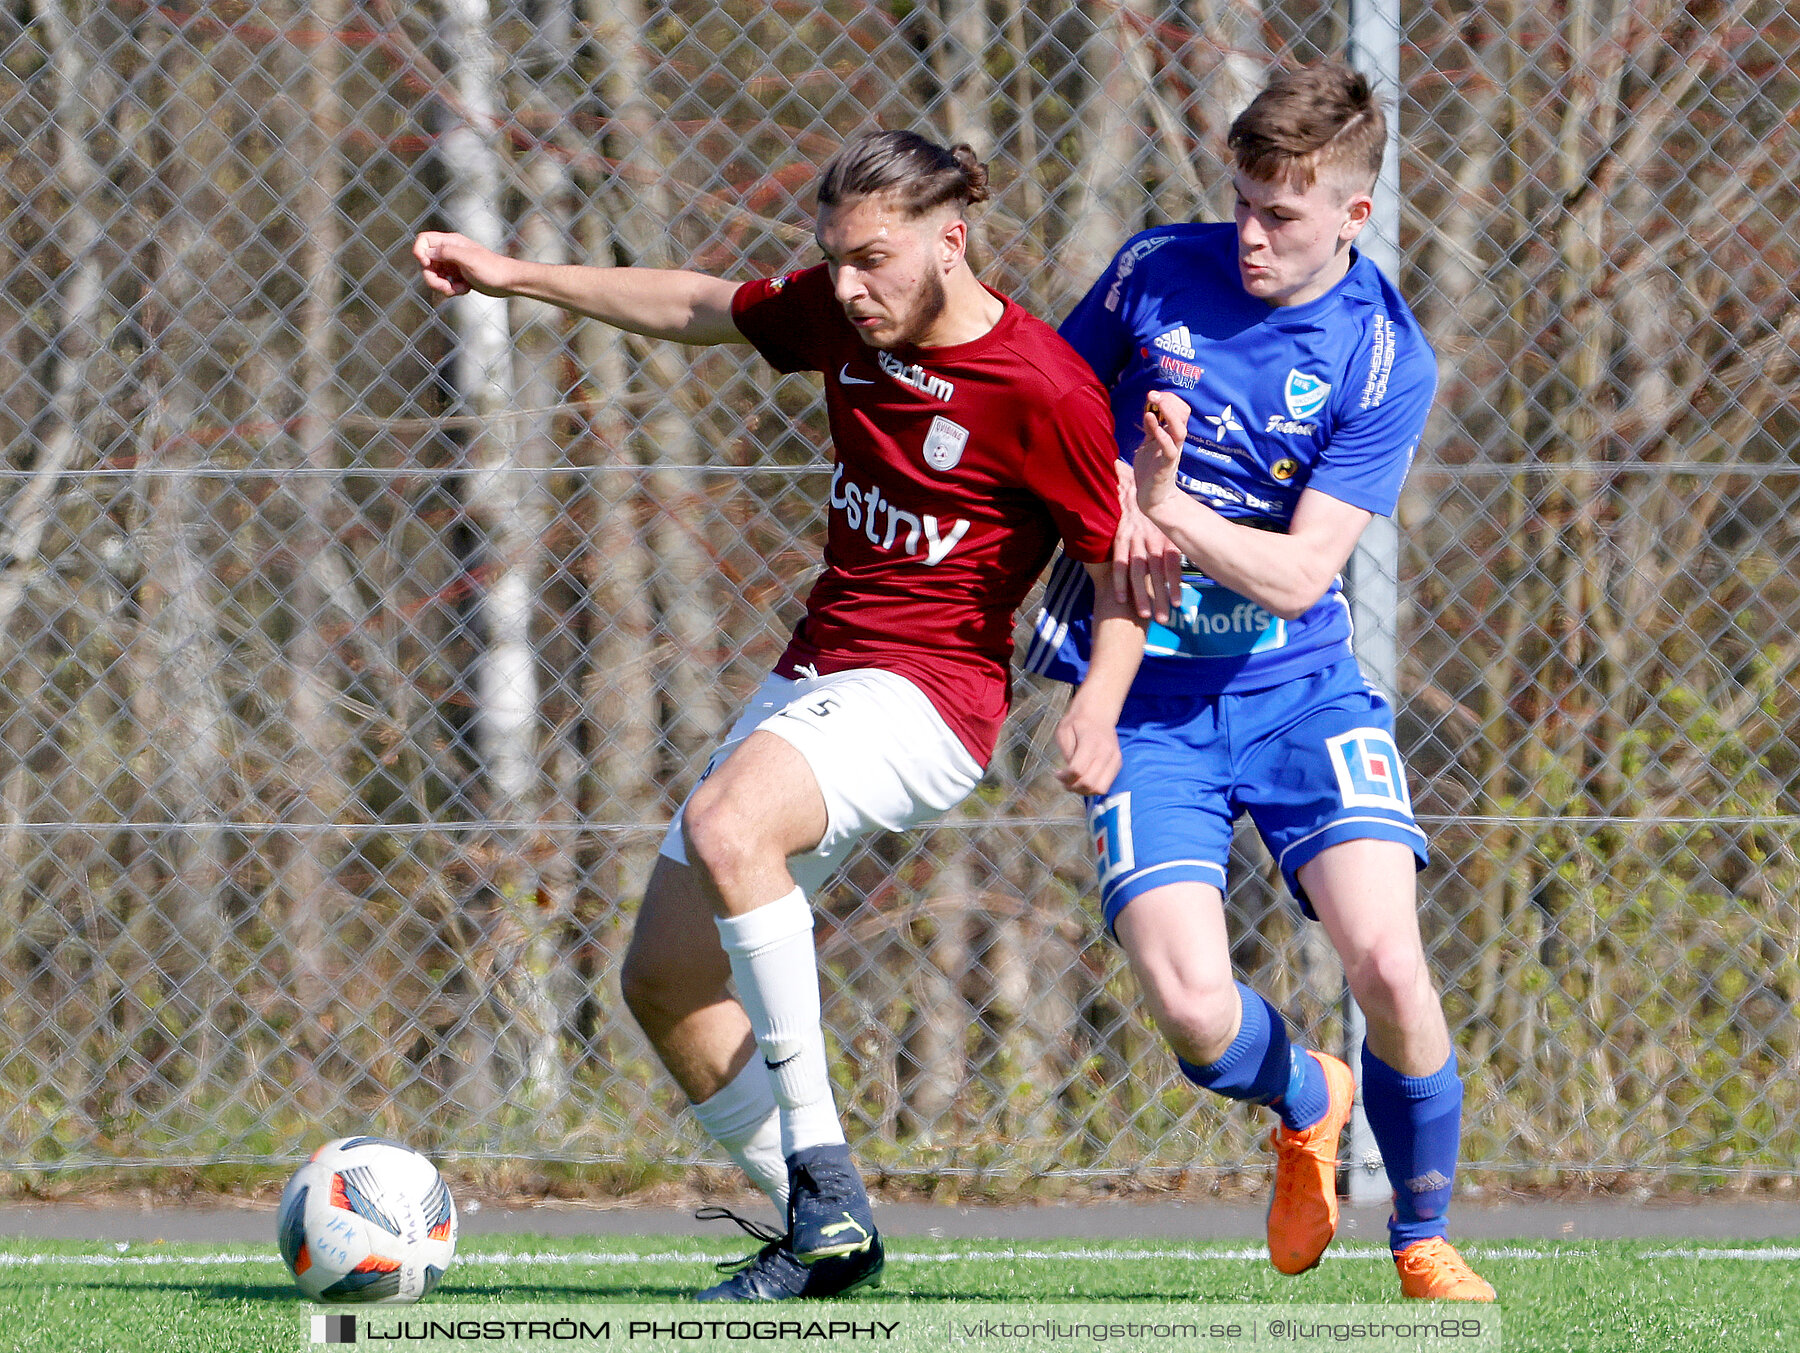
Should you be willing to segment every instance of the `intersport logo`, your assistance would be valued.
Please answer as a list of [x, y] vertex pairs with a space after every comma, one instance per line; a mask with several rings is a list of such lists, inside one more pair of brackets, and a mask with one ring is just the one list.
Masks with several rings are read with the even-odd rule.
[[902, 554], [911, 556], [920, 552], [920, 545], [924, 545], [924, 564], [934, 567], [949, 555], [970, 529], [970, 521], [959, 518], [945, 531], [935, 514], [916, 515], [898, 508], [883, 495], [879, 487], [844, 482], [844, 469], [841, 465], [834, 468], [829, 499], [830, 508], [844, 511], [847, 526], [854, 531], [859, 531], [877, 550], [892, 551], [899, 543]]

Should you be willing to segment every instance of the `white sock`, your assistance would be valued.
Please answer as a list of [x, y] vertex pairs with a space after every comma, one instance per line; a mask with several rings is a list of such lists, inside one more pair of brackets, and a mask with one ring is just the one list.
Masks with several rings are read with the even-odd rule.
[[768, 1196], [785, 1225], [787, 1209], [787, 1172], [781, 1147], [779, 1117], [768, 1070], [758, 1054], [753, 1056], [730, 1082], [705, 1101], [691, 1105], [692, 1113], [705, 1131], [745, 1172], [753, 1184]]
[[781, 1147], [784, 1155], [812, 1146], [845, 1142], [829, 1083], [822, 1026], [817, 966], [812, 937], [812, 912], [801, 889], [795, 888], [791, 893], [740, 916], [716, 919], [738, 992], [769, 1073], [774, 1099], [779, 1107]]

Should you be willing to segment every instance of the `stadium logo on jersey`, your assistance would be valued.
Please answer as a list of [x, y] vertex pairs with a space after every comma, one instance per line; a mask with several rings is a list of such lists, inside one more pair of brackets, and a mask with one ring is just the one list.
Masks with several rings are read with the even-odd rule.
[[903, 553], [910, 556], [918, 553], [923, 542], [924, 564], [934, 567], [950, 554], [969, 531], [970, 521], [958, 517], [946, 532], [935, 514], [916, 514], [899, 509], [884, 496], [878, 485], [863, 486], [844, 482], [844, 466], [834, 468], [829, 497], [830, 508], [843, 510], [846, 526], [853, 532], [859, 532], [877, 549], [890, 552], [900, 540]]
[[1243, 431], [1243, 426], [1237, 419], [1233, 409], [1230, 405], [1226, 405], [1218, 415], [1206, 415], [1205, 421], [1213, 427], [1215, 439], [1221, 439], [1234, 432]]
[[1401, 761], [1391, 736], [1381, 729], [1362, 728], [1328, 739], [1326, 745], [1334, 766], [1341, 800], [1345, 806], [1386, 809], [1411, 815], [1412, 810]]
[[1293, 419], [1304, 421], [1317, 413], [1323, 408], [1332, 388], [1330, 384], [1296, 369], [1291, 369], [1287, 375], [1284, 393], [1285, 404]]
[[915, 389], [942, 402], [949, 402], [954, 395], [955, 387], [953, 383], [926, 371], [918, 364], [906, 365], [887, 350], [878, 350], [877, 355], [878, 366], [888, 375], [897, 382]]
[[1130, 816], [1130, 792], [1126, 791], [1095, 803], [1089, 808], [1088, 820], [1101, 882], [1103, 886], [1119, 875], [1131, 871], [1135, 865]]
[[1190, 333], [1187, 326], [1183, 325], [1166, 332], [1154, 339], [1154, 346], [1161, 350], [1182, 358], [1191, 359], [1195, 357]]
[[941, 415], [934, 418], [923, 447], [924, 460], [932, 468], [941, 472], [953, 469], [961, 459], [969, 437], [968, 429]]
[[1119, 256], [1112, 285], [1105, 299], [1105, 309], [1115, 312], [1121, 299], [1123, 282], [1133, 273], [1137, 262], [1170, 240], [1171, 236], [1164, 235], [1141, 240], [1122, 251]]
[[1283, 483], [1291, 481], [1298, 472], [1298, 463], [1293, 457], [1283, 457], [1271, 464], [1269, 472], [1276, 481]]

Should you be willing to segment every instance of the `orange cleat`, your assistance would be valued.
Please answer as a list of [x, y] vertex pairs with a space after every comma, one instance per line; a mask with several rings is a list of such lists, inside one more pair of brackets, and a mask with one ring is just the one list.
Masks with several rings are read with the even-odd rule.
[[1404, 1296], [1417, 1299], [1491, 1302], [1496, 1299], [1495, 1289], [1472, 1270], [1448, 1241], [1440, 1237], [1430, 1237], [1412, 1243], [1394, 1255]]
[[1267, 1237], [1271, 1262], [1278, 1271], [1294, 1276], [1315, 1267], [1335, 1234], [1339, 1216], [1336, 1176], [1339, 1137], [1351, 1114], [1355, 1082], [1348, 1066], [1336, 1058], [1316, 1052], [1308, 1052], [1322, 1065], [1329, 1090], [1328, 1108], [1320, 1121], [1298, 1133], [1279, 1124], [1270, 1136], [1277, 1158], [1274, 1189], [1267, 1215]]

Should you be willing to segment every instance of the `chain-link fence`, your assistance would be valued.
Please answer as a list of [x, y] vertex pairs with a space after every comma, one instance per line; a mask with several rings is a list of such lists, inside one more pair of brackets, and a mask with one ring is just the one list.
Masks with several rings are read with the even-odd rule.
[[[633, 339], [525, 302], [428, 301], [407, 254], [415, 230], [445, 226], [535, 257], [768, 274], [809, 256], [812, 171], [846, 134], [875, 122], [969, 140], [993, 163], [999, 194], [974, 231], [985, 277], [1055, 319], [1135, 228], [1228, 210], [1222, 132], [1274, 64], [1345, 48], [1346, 14], [1281, 0], [738, 3], [16, 0], [0, 16], [0, 654], [0, 1169], [276, 1160], [330, 1132], [374, 1127], [445, 1154], [631, 1163], [707, 1155], [618, 1000], [617, 961], [659, 832], [734, 709], [778, 652], [816, 564], [828, 442], [815, 380], [777, 377], [739, 349], [696, 352]], [[1800, 22], [1777, 2], [1402, 5], [1402, 280], [1442, 357], [1443, 392], [1401, 510], [1397, 688], [1417, 799], [1438, 856], [1423, 882], [1426, 928], [1469, 1081], [1465, 1158], [1514, 1177], [1626, 1171], [1664, 1178], [1791, 1176], [1800, 1156], [1800, 634], [1797, 630]], [[1257, 1117], [1198, 1098], [1174, 1072], [1091, 913], [1092, 877], [1075, 803], [1046, 776], [1055, 692], [1029, 687], [976, 799], [939, 827], [867, 846], [819, 903], [827, 1018], [852, 1135], [869, 1167], [933, 1175], [1260, 1169]], [[1246, 839], [1230, 901], [1235, 961], [1317, 1041], [1340, 1043], [1341, 971]]]

